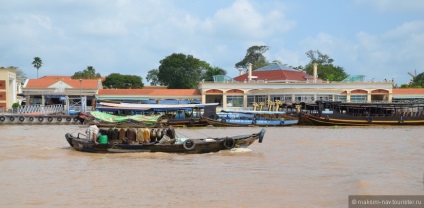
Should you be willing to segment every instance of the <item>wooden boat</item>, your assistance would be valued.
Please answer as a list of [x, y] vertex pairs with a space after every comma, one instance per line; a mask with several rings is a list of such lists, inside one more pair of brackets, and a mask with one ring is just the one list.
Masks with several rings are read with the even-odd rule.
[[230, 110], [221, 111], [211, 118], [204, 118], [210, 125], [217, 126], [287, 126], [294, 125], [298, 123], [298, 116], [293, 116], [284, 112], [278, 111], [258, 111], [240, 110], [234, 111]]
[[155, 152], [178, 153], [204, 153], [217, 152], [222, 150], [226, 150], [234, 148], [246, 148], [257, 140], [261, 144], [266, 130], [264, 128], [258, 133], [246, 135], [241, 135], [229, 137], [206, 138], [198, 139], [177, 138], [174, 143], [167, 143], [161, 144], [160, 142], [136, 143], [126, 144], [121, 141], [112, 141], [102, 144], [96, 144], [92, 141], [88, 140], [85, 136], [80, 137], [80, 132], [77, 136], [67, 133], [65, 137], [69, 144], [76, 150], [85, 152], [100, 153], [121, 153], [144, 152]]
[[[147, 123], [144, 121], [142, 121], [132, 118], [136, 116], [158, 116], [157, 122], [162, 123], [165, 125], [180, 126], [186, 126], [190, 127], [195, 126], [205, 126], [209, 124], [202, 118], [212, 115], [216, 113], [216, 109], [217, 103], [199, 104], [142, 104], [120, 103], [114, 103], [102, 102], [95, 108], [100, 112], [106, 112], [110, 114], [126, 115], [128, 117], [132, 117], [128, 119], [129, 123]], [[97, 119], [105, 123], [116, 122], [118, 121], [108, 121], [103, 119]]]
[[353, 103], [331, 102], [325, 102], [317, 101], [316, 104], [305, 105], [305, 108], [300, 113], [300, 124], [305, 124], [333, 126], [335, 125], [342, 126], [363, 126], [386, 125], [424, 125], [424, 103]]

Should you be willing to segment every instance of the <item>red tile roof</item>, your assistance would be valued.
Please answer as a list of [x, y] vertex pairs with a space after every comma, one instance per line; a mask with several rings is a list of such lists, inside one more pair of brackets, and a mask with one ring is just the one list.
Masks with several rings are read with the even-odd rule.
[[396, 95], [415, 94], [419, 94], [423, 95], [424, 93], [424, 88], [394, 88], [393, 90], [393, 94]]
[[61, 81], [74, 88], [91, 89], [97, 89], [98, 81], [97, 79], [82, 79], [81, 84], [79, 79], [71, 79], [71, 76], [43, 76], [43, 77], [36, 79], [29, 79], [27, 84], [23, 87], [26, 88], [47, 88], [56, 83], [60, 81]]
[[154, 89], [148, 88], [150, 89], [101, 89], [98, 91], [98, 95], [142, 95], [147, 96], [145, 95], [156, 96], [199, 96], [201, 95], [199, 90], [197, 89]]
[[[300, 71], [290, 70], [269, 70], [267, 71], [254, 71], [252, 72], [252, 76], [257, 76], [257, 80], [279, 81], [290, 80], [302, 81], [306, 81], [307, 79], [305, 78], [309, 77], [313, 77], [312, 76]], [[248, 73], [244, 74], [234, 78], [237, 81], [241, 81], [248, 80]]]

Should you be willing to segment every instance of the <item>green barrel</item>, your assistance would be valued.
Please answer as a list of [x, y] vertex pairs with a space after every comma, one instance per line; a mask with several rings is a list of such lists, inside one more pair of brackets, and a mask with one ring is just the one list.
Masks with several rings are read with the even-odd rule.
[[106, 135], [100, 135], [98, 138], [99, 145], [100, 144], [107, 144], [108, 142], [108, 136]]

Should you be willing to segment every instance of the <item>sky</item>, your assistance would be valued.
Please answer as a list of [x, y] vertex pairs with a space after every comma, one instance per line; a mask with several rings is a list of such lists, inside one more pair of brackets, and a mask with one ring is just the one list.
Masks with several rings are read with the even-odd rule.
[[37, 71], [32, 64], [34, 57], [41, 57], [43, 64], [39, 71], [39, 77], [49, 75], [71, 75], [92, 65], [103, 77], [113, 73], [142, 76], [144, 84], [148, 85], [146, 78], [148, 71], [158, 68], [161, 60], [174, 53], [183, 53], [205, 61], [212, 65], [226, 70], [229, 77], [236, 77], [239, 72], [234, 65], [243, 59], [249, 47], [255, 45], [267, 45], [270, 49], [264, 54], [269, 62], [276, 60], [291, 66], [305, 66], [310, 60], [305, 53], [310, 50], [318, 50], [334, 59], [333, 65], [342, 67], [350, 75], [365, 75], [367, 80], [381, 81], [393, 79], [398, 85], [407, 83], [413, 78], [407, 73], [418, 74], [424, 72], [424, 0], [323, 0], [319, 1], [307, 0], [138, 0], [0, 0], [1, 9], [0, 16], [0, 66], [6, 67], [11, 66], [19, 67], [30, 78], [37, 78]]

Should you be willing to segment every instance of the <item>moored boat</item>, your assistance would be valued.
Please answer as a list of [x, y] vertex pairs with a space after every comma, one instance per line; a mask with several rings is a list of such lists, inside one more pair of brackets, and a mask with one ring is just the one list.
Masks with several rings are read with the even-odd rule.
[[[216, 109], [217, 103], [199, 104], [143, 104], [121, 103], [116, 103], [102, 102], [95, 108], [100, 112], [112, 114], [117, 117], [124, 114], [128, 121], [139, 123], [146, 123], [145, 119], [148, 115], [152, 117], [157, 116], [157, 122], [167, 125], [178, 126], [186, 126], [190, 127], [195, 126], [205, 126], [209, 124], [202, 118], [216, 113]], [[117, 122], [117, 120], [111, 121], [97, 117], [95, 118], [102, 122]]]
[[329, 126], [363, 126], [386, 125], [424, 125], [424, 103], [353, 103], [331, 102], [327, 102], [317, 101], [316, 104], [305, 105], [305, 109], [302, 109], [300, 113], [300, 124], [307, 124]]
[[[178, 153], [204, 153], [217, 152], [223, 150], [228, 150], [234, 148], [245, 148], [249, 146], [257, 140], [261, 144], [266, 130], [262, 129], [260, 132], [252, 134], [226, 137], [202, 138], [198, 139], [190, 138], [177, 138], [175, 137], [173, 141], [164, 143], [160, 140], [146, 142], [138, 141], [127, 142], [126, 140], [110, 140], [97, 144], [86, 138], [86, 136], [80, 133], [76, 136], [67, 132], [65, 137], [69, 144], [76, 150], [85, 152], [100, 153], [121, 153], [144, 152], [155, 152]], [[166, 133], [172, 140], [172, 136], [168, 134], [169, 129], [157, 129], [150, 132], [168, 132]]]
[[287, 113], [282, 111], [262, 111], [240, 110], [225, 110], [218, 113], [214, 116], [205, 119], [210, 125], [217, 126], [287, 126], [294, 125], [298, 123], [298, 117]]

